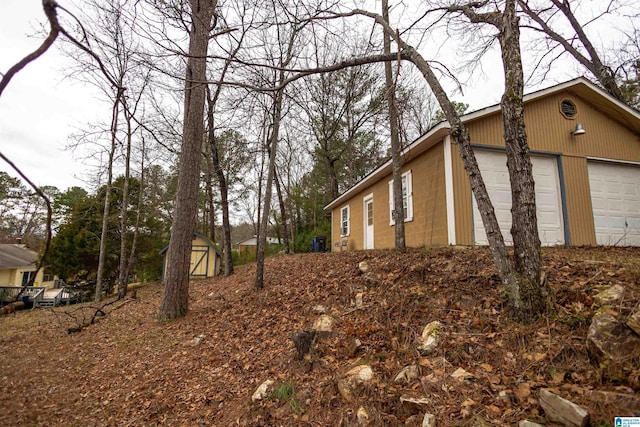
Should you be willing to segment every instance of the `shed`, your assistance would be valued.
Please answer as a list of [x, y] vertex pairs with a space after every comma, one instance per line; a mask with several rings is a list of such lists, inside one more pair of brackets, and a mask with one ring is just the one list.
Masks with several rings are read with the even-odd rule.
[[[524, 99], [525, 120], [534, 176], [539, 234], [543, 245], [611, 245], [640, 246], [640, 113], [622, 103], [584, 78], [578, 78], [526, 95]], [[450, 134], [449, 123], [441, 122], [403, 149], [403, 189], [406, 241], [408, 246], [461, 245], [486, 245], [487, 241], [483, 226], [457, 146]], [[333, 250], [392, 248], [394, 244], [394, 226], [391, 215], [392, 204], [391, 165], [390, 159], [325, 207], [331, 213]], [[461, 116], [470, 132], [472, 145], [506, 242], [511, 242], [511, 193], [507, 169], [500, 105], [496, 105]]]
[[[201, 278], [212, 277], [219, 274], [221, 269], [222, 255], [217, 245], [201, 233], [194, 232], [192, 243], [190, 269], [190, 278]], [[163, 279], [167, 269], [167, 257], [169, 246], [168, 244], [159, 253], [164, 254], [163, 269]]]

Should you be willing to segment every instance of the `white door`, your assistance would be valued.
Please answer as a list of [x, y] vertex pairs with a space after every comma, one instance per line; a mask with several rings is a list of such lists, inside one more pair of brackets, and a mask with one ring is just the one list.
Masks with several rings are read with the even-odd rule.
[[590, 161], [588, 165], [588, 170], [596, 239], [597, 243], [603, 245], [640, 246], [640, 166]]
[[[557, 161], [556, 157], [531, 156], [535, 184], [538, 227], [541, 243], [548, 246], [565, 244], [561, 197]], [[501, 151], [477, 150], [475, 154], [486, 186], [493, 204], [502, 233], [507, 244], [512, 244], [512, 238], [510, 232], [512, 223], [511, 210], [511, 192], [509, 176], [506, 164], [506, 154]], [[480, 214], [474, 196], [473, 201], [473, 212], [475, 244], [486, 245], [488, 242]]]
[[364, 199], [364, 230], [365, 228], [364, 237], [364, 249], [374, 249], [374, 228], [373, 217], [374, 213], [373, 208], [373, 198], [371, 194]]

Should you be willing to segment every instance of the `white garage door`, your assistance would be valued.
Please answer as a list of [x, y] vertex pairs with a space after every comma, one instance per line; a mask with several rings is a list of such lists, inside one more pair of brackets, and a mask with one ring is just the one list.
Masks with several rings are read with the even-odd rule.
[[[556, 157], [531, 156], [536, 194], [536, 203], [539, 235], [543, 245], [560, 245], [565, 243], [562, 210], [557, 161]], [[511, 210], [511, 191], [505, 153], [500, 151], [477, 150], [476, 156], [483, 178], [493, 204], [502, 233], [507, 244], [513, 244], [510, 232], [512, 223]], [[486, 245], [488, 242], [480, 214], [474, 196], [473, 201], [474, 235], [476, 244]]]
[[640, 167], [637, 166], [598, 162], [588, 162], [588, 171], [596, 237], [597, 244], [604, 245], [640, 246]]

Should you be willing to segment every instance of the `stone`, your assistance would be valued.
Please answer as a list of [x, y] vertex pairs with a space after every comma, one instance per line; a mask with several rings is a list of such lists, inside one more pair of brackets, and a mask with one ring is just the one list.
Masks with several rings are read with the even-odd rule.
[[418, 347], [418, 351], [423, 354], [427, 354], [431, 352], [436, 349], [439, 343], [439, 336], [441, 332], [442, 326], [441, 322], [436, 320], [431, 322], [424, 328], [420, 339], [420, 343]]
[[369, 273], [365, 274], [365, 285], [370, 288], [379, 287], [380, 283], [377, 277], [372, 273]]
[[586, 427], [589, 423], [589, 414], [587, 410], [577, 405], [570, 401], [552, 393], [546, 389], [540, 389], [540, 404], [549, 420], [557, 422], [569, 427]]
[[599, 304], [600, 306], [613, 304], [621, 300], [624, 295], [625, 291], [624, 287], [620, 285], [615, 285], [601, 292], [594, 297], [595, 302]]
[[359, 271], [363, 274], [365, 274], [369, 272], [370, 271], [370, 267], [368, 261], [361, 261], [358, 266]]
[[252, 401], [254, 402], [262, 400], [268, 396], [268, 392], [270, 387], [273, 385], [274, 381], [270, 380], [266, 380], [259, 386], [253, 394], [252, 397]]
[[431, 400], [425, 397], [414, 397], [406, 395], [404, 395], [400, 397], [400, 402], [404, 404], [411, 404], [419, 406], [432, 404]]
[[341, 395], [346, 401], [350, 402], [354, 400], [354, 393], [358, 386], [369, 383], [373, 378], [373, 372], [370, 366], [366, 365], [359, 365], [348, 371], [342, 379], [338, 381], [338, 389]]
[[640, 355], [640, 338], [629, 328], [619, 321], [613, 316], [607, 313], [598, 313], [593, 318], [587, 333], [587, 341], [586, 346], [589, 353], [599, 364], [602, 367], [613, 365], [622, 365]]
[[414, 364], [415, 365], [410, 365], [405, 367], [398, 373], [394, 379], [394, 382], [399, 383], [404, 383], [408, 384], [419, 377], [419, 366]]
[[333, 326], [335, 322], [334, 318], [331, 315], [323, 314], [314, 322], [313, 329], [319, 333], [319, 334], [324, 336], [329, 335], [333, 332]]
[[460, 367], [454, 371], [451, 375], [451, 377], [460, 381], [463, 381], [467, 379], [473, 378], [473, 375], [462, 368]]
[[542, 425], [528, 420], [521, 420], [518, 425], [518, 427], [543, 427]]
[[369, 414], [366, 409], [362, 406], [360, 406], [357, 411], [356, 418], [357, 416], [358, 423], [359, 425], [363, 425], [364, 426], [368, 425], [370, 417]]
[[201, 334], [191, 340], [188, 344], [189, 346], [194, 347], [198, 346], [203, 342], [207, 335]]
[[436, 419], [435, 415], [429, 413], [425, 413], [422, 423], [422, 427], [435, 427], [436, 425]]
[[640, 311], [637, 311], [630, 316], [626, 323], [629, 328], [633, 330], [636, 334], [640, 336]]
[[640, 413], [640, 394], [633, 393], [633, 389], [628, 393], [609, 391], [600, 391], [596, 390], [589, 393], [588, 396], [591, 400], [600, 404], [610, 404], [615, 405], [620, 408], [626, 408], [631, 413]]
[[355, 300], [356, 308], [361, 309], [363, 306], [363, 298], [364, 294], [362, 292], [355, 294]]
[[312, 311], [317, 314], [322, 314], [326, 313], [326, 308], [324, 305], [318, 304], [314, 306], [313, 305]]

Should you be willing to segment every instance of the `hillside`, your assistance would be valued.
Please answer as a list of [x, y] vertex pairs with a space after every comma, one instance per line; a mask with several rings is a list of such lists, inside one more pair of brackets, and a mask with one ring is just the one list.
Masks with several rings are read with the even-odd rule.
[[[137, 289], [137, 298], [108, 305], [97, 323], [73, 334], [66, 331], [93, 310], [77, 306], [33, 310], [0, 317], [0, 425], [126, 426], [170, 425], [255, 426], [357, 426], [357, 412], [366, 411], [370, 425], [421, 425], [425, 412], [436, 415], [438, 425], [515, 425], [522, 419], [545, 420], [537, 399], [544, 387], [590, 410], [592, 425], [612, 425], [614, 416], [638, 414], [639, 360], [631, 361], [636, 370], [594, 366], [586, 353], [585, 336], [595, 310], [594, 295], [616, 283], [627, 289], [623, 301], [603, 309], [623, 318], [640, 302], [640, 249], [586, 248], [546, 249], [543, 256], [547, 280], [553, 291], [553, 313], [530, 326], [510, 322], [488, 249], [446, 249], [411, 250], [404, 254], [382, 251], [277, 256], [267, 260], [264, 291], [252, 291], [254, 266], [241, 267], [233, 277], [192, 282], [188, 317], [162, 325], [156, 321], [162, 285], [155, 283]], [[336, 320], [333, 335], [317, 338], [310, 353], [299, 361], [291, 335], [311, 327], [323, 309]], [[367, 363], [373, 371], [372, 381], [357, 388], [349, 402], [339, 393], [338, 384], [348, 370]], [[426, 356], [415, 350], [424, 326], [435, 319], [443, 323], [439, 346]], [[259, 385], [269, 379], [275, 382], [265, 400], [252, 402], [251, 396]], [[402, 383], [393, 382], [397, 374], [411, 363], [416, 365], [418, 377]], [[630, 398], [609, 402], [601, 391], [614, 391]], [[450, 375], [460, 367], [473, 376], [460, 380]], [[365, 277], [357, 266], [367, 259], [371, 272]], [[406, 397], [425, 398], [423, 405], [407, 403]]]

